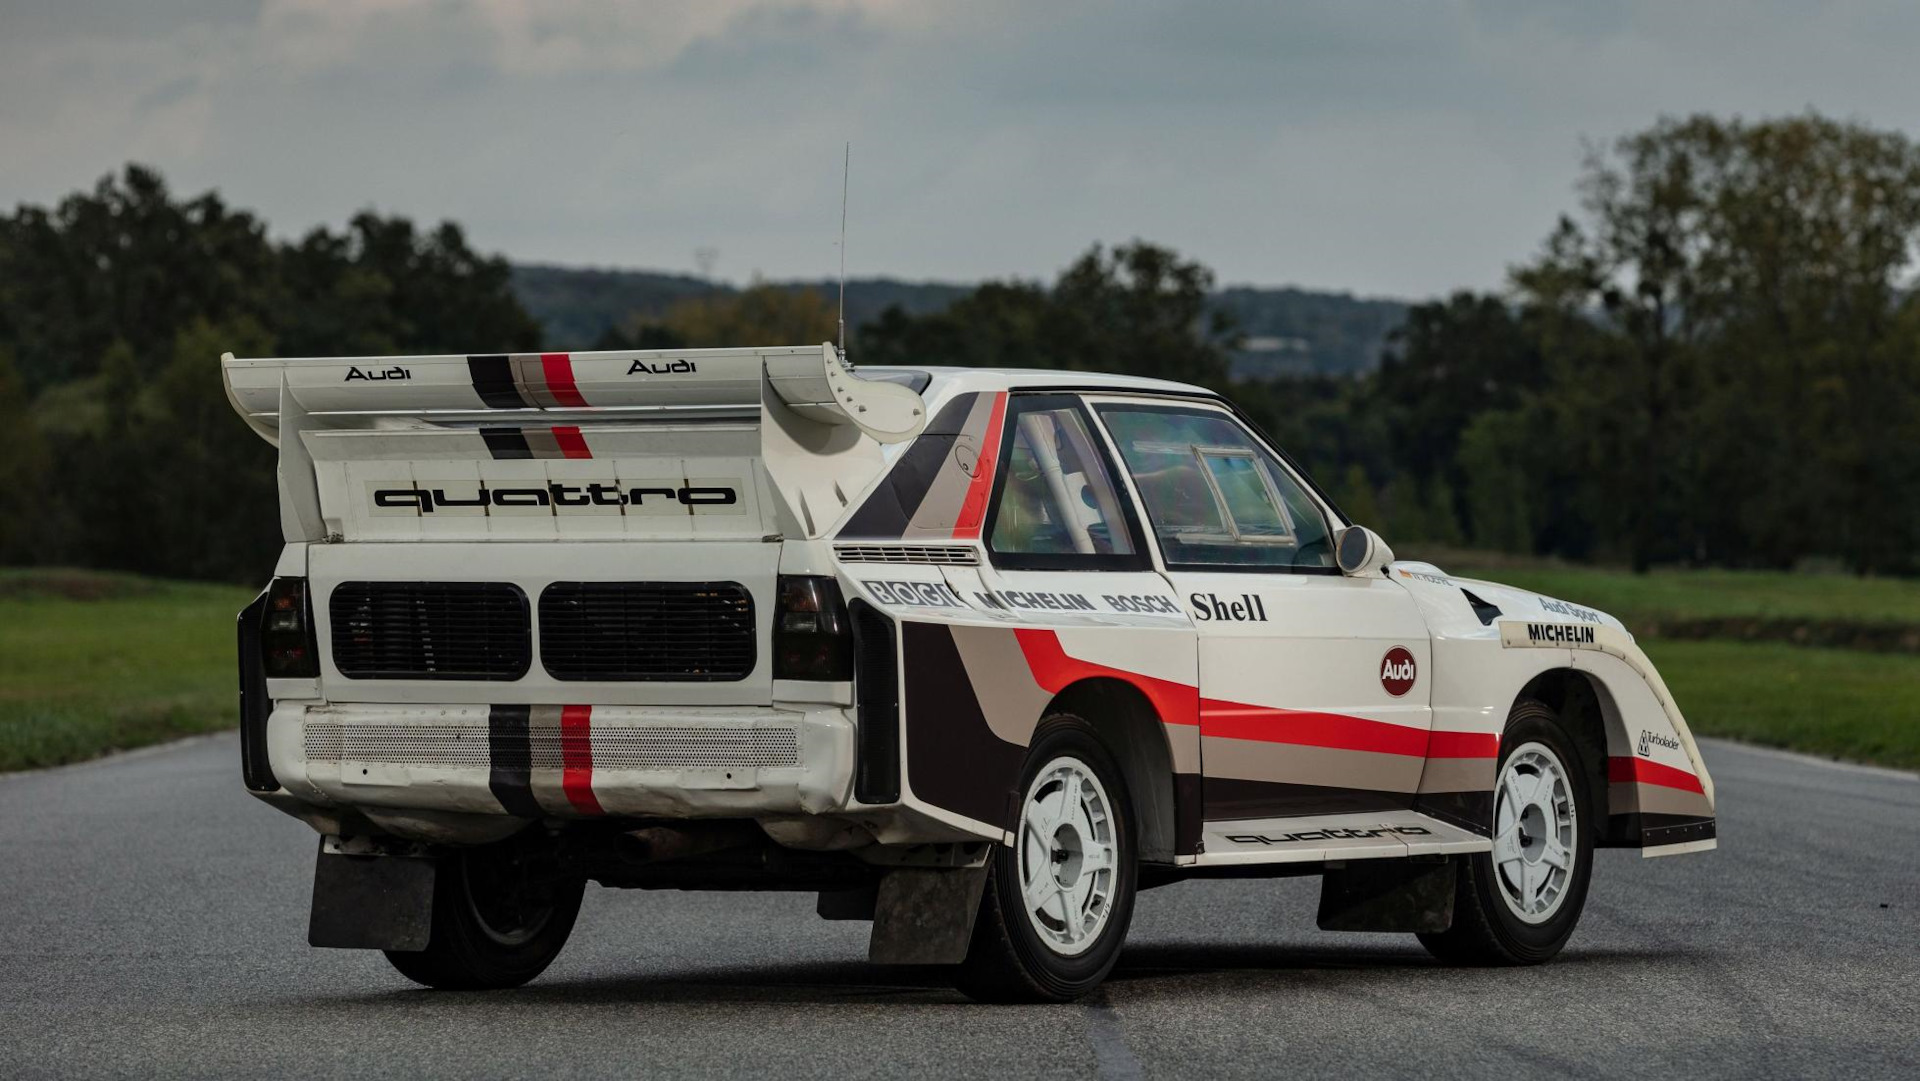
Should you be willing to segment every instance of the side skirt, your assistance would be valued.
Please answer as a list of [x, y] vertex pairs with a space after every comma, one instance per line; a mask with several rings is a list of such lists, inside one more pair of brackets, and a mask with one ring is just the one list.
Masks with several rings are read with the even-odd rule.
[[1414, 811], [1400, 811], [1206, 822], [1202, 829], [1202, 849], [1195, 866], [1236, 866], [1440, 856], [1486, 851], [1491, 849], [1491, 839]]

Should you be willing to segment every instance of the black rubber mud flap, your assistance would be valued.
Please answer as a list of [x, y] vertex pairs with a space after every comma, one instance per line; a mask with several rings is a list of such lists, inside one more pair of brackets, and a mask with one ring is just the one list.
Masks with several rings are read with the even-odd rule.
[[1317, 920], [1321, 930], [1342, 931], [1439, 933], [1452, 925], [1457, 869], [1455, 860], [1448, 859], [1434, 862], [1411, 862], [1403, 860], [1371, 860], [1354, 862], [1325, 872]]
[[408, 856], [350, 856], [322, 851], [317, 859], [308, 942], [315, 947], [420, 951], [428, 946], [431, 929], [436, 866], [434, 859]]
[[958, 964], [966, 958], [989, 867], [984, 864], [973, 868], [902, 868], [889, 871], [878, 886], [868, 960], [876, 964]]

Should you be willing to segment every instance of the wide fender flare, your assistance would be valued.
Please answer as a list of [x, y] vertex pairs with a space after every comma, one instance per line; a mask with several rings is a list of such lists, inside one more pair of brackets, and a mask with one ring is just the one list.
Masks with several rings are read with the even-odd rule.
[[[1650, 659], [1626, 631], [1604, 624], [1574, 624], [1503, 620], [1499, 625], [1503, 646], [1510, 648], [1549, 648], [1569, 651], [1572, 668], [1588, 677], [1596, 686], [1606, 718], [1610, 753], [1625, 757], [1638, 756], [1658, 765], [1662, 757], [1676, 757], [1674, 767], [1681, 761], [1698, 782], [1709, 808], [1717, 808], [1714, 783], [1689, 727], [1672, 694]], [[1657, 745], [1664, 755], [1636, 747], [1632, 737], [1636, 730], [1672, 740], [1678, 746]]]

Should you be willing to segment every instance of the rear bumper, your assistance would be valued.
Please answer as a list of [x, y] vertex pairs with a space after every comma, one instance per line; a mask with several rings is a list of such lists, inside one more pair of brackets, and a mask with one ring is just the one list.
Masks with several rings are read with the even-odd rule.
[[265, 728], [272, 769], [286, 795], [317, 807], [358, 809], [379, 820], [381, 810], [493, 816], [579, 818], [622, 815], [686, 818], [815, 815], [848, 809], [854, 761], [854, 724], [841, 708], [701, 707], [420, 706], [280, 703], [276, 704]]

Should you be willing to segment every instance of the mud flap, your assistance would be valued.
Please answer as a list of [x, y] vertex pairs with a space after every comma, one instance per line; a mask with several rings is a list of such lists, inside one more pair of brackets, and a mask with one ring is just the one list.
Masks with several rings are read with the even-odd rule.
[[899, 868], [888, 872], [880, 883], [873, 911], [874, 924], [870, 940], [869, 961], [878, 964], [957, 964], [965, 960], [988, 871], [986, 864], [968, 868]]
[[1449, 929], [1453, 916], [1457, 870], [1456, 860], [1449, 859], [1432, 862], [1414, 862], [1402, 860], [1367, 860], [1328, 870], [1324, 876], [1317, 921], [1321, 930], [1342, 931], [1438, 933]]
[[353, 856], [321, 850], [317, 860], [308, 938], [312, 947], [421, 951], [427, 947], [431, 929], [436, 863], [432, 858], [393, 855]]

